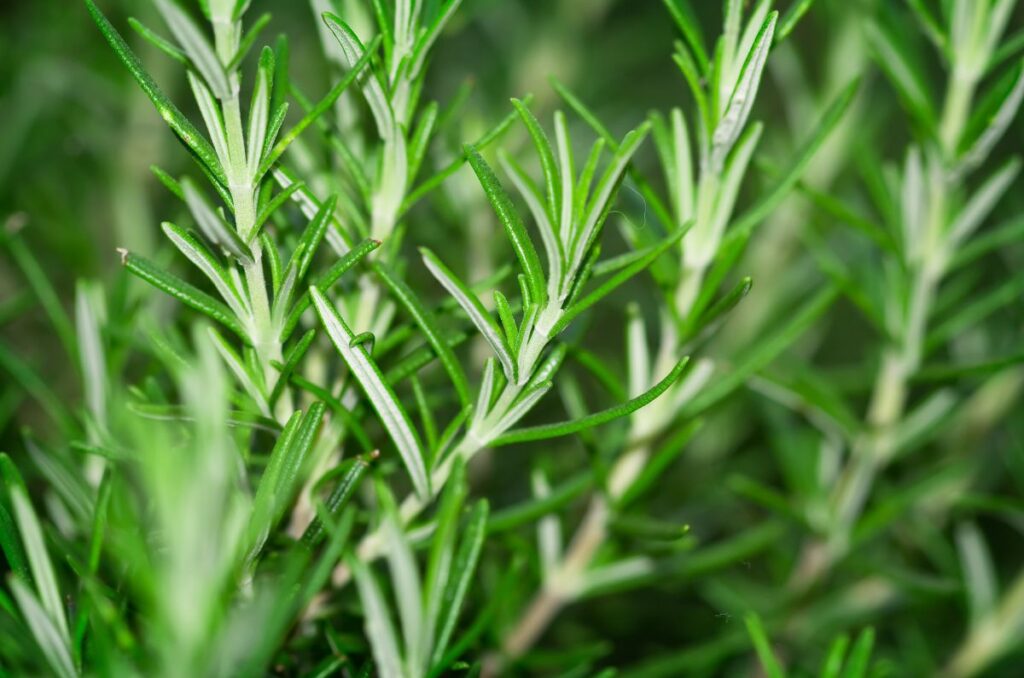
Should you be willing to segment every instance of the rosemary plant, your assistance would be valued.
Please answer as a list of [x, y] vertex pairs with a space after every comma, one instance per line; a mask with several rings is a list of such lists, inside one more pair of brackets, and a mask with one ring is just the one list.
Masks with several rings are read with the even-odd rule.
[[1021, 328], [1020, 108], [1024, 102], [1024, 8], [1014, 0], [803, 0], [484, 2], [453, 0], [154, 0], [150, 3], [81, 0], [92, 35], [52, 22], [69, 8], [44, 0], [1, 11], [0, 43], [18, 58], [1, 60], [0, 249], [13, 266], [0, 270], [0, 675], [614, 676], [1016, 676], [1024, 637], [1024, 564], [1018, 542], [1024, 484]]

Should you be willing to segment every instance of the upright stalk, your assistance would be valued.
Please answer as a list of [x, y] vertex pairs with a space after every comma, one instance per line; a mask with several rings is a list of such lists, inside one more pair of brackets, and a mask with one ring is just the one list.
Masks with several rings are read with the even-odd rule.
[[897, 305], [896, 340], [884, 349], [865, 416], [865, 430], [851, 445], [849, 461], [836, 483], [831, 500], [834, 521], [825, 542], [806, 547], [791, 583], [799, 590], [816, 584], [849, 549], [852, 532], [870, 495], [875, 479], [891, 459], [895, 435], [906, 414], [910, 381], [919, 369], [927, 331], [927, 322], [938, 287], [946, 272], [952, 243], [949, 232], [950, 215], [947, 194], [955, 188], [954, 161], [959, 141], [963, 136], [978, 78], [957, 67], [950, 80], [939, 125], [938, 149], [927, 161], [926, 201], [922, 228], [917, 229], [911, 224], [903, 224], [904, 233], [917, 234], [918, 242], [908, 242], [909, 293], [906, 306]]

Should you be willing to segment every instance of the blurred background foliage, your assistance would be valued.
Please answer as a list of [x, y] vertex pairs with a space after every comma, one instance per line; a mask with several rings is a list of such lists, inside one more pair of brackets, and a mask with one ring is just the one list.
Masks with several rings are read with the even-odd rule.
[[[964, 637], [967, 605], [951, 536], [962, 521], [976, 523], [992, 555], [998, 580], [1010, 587], [1024, 564], [1024, 409], [1020, 408], [1024, 374], [1018, 366], [955, 380], [948, 387], [972, 397], [959, 407], [940, 438], [888, 470], [872, 508], [887, 538], [866, 540], [814, 594], [795, 594], [790, 572], [805, 536], [792, 517], [749, 500], [753, 486], [775, 488], [785, 506], [819, 441], [797, 410], [770, 398], [772, 375], [800, 371], [806, 360], [860, 412], [865, 408], [874, 373], [877, 333], [844, 298], [783, 357], [713, 412], [686, 454], [666, 474], [649, 510], [667, 520], [689, 524], [702, 541], [729, 540], [721, 552], [677, 569], [646, 587], [582, 601], [565, 612], [526, 664], [526, 673], [547, 673], [574, 663], [627, 667], [627, 675], [731, 675], [753, 665], [742, 611], [756, 608], [780, 642], [787, 663], [809, 672], [820, 663], [834, 634], [873, 624], [877, 633], [877, 654], [892, 675], [933, 675]], [[0, 449], [22, 450], [21, 428], [47, 420], [46, 404], [82, 401], [76, 365], [27, 281], [23, 265], [30, 253], [69, 310], [78, 278], [99, 279], [121, 309], [143, 302], [170, 319], [177, 307], [129, 280], [118, 265], [116, 246], [159, 256], [157, 223], [182, 211], [147, 169], [152, 164], [182, 172], [189, 162], [95, 30], [82, 5], [66, 0], [18, 0], [0, 4], [0, 212], [6, 244], [0, 276]], [[561, 104], [547, 78], [557, 76], [593, 108], [617, 136], [640, 122], [650, 110], [690, 104], [670, 52], [677, 33], [661, 2], [650, 0], [466, 0], [435, 53], [427, 87], [442, 103], [469, 92], [455, 149], [509, 112], [508, 98], [532, 93], [541, 119]], [[772, 53], [754, 115], [767, 124], [758, 165], [743, 195], [757, 194], [810, 128], [826, 102], [857, 74], [864, 78], [852, 111], [805, 175], [808, 189], [839, 195], [870, 212], [862, 168], [881, 159], [898, 165], [915, 129], [906, 123], [896, 96], [868, 55], [861, 30], [868, 15], [904, 28], [910, 21], [905, 3], [885, 0], [819, 0], [791, 37]], [[754, 289], [706, 352], [727, 355], [752, 343], [827, 280], [815, 255], [823, 246], [849, 265], [871, 270], [873, 252], [810, 199], [795, 194], [761, 228], [737, 273], [754, 277]], [[471, 174], [464, 169], [410, 219], [410, 244], [429, 244], [475, 278], [492, 269], [502, 250], [492, 216]], [[307, 92], [324, 92], [336, 76], [323, 63], [317, 19], [305, 3], [294, 0], [255, 0], [253, 10], [273, 12], [272, 30], [292, 37], [291, 77]], [[966, 359], [1020, 353], [1024, 304], [1020, 286], [998, 310], [967, 329], [950, 350]], [[500, 508], [528, 495], [526, 469], [539, 461], [510, 451], [475, 467], [475, 490]], [[633, 300], [649, 315], [657, 305], [647, 283], [637, 281], [588, 321], [589, 345], [610, 361], [622, 355], [622, 308]], [[1024, 246], [1017, 238], [986, 256], [987, 265], [952, 283], [963, 290], [986, 288], [1023, 276]], [[186, 100], [183, 72], [132, 35], [143, 61], [174, 99]], [[651, 217], [642, 198], [626, 185], [612, 226], [642, 229]], [[156, 24], [150, 3], [108, 0], [103, 8], [120, 27], [129, 13]], [[579, 449], [566, 443], [564, 453], [544, 455], [551, 474], [566, 477], [587, 460]], [[148, 370], [138, 335], [121, 337], [119, 358], [141, 376]], [[1024, 127], [1018, 117], [994, 153], [993, 167], [1024, 148]], [[942, 70], [922, 38], [905, 29], [926, 73], [937, 84]], [[708, 37], [718, 34], [721, 2], [693, 2]], [[1018, 648], [991, 669], [991, 676], [1020, 676], [1024, 649]], [[1019, 179], [997, 210], [1006, 217], [1024, 212], [1024, 196]], [[491, 547], [508, 557], [533, 545], [511, 537]], [[454, 233], [471, 243], [464, 262], [445, 249]], [[479, 579], [494, 583], [506, 559], [486, 559]], [[1013, 38], [1024, 28], [1024, 7], [1017, 8], [1007, 34]], [[515, 150], [530, 141], [516, 128], [502, 143]], [[648, 145], [637, 161], [656, 175], [654, 149]], [[26, 360], [43, 383], [18, 373], [17, 360]], [[533, 585], [524, 579], [520, 595], [528, 600]], [[946, 304], [957, 304], [957, 289], [951, 289]], [[577, 119], [580, 139], [590, 134]]]

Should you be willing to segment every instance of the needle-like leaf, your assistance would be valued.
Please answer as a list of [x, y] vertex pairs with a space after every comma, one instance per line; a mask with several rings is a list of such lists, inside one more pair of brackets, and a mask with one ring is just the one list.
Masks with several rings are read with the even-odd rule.
[[473, 508], [467, 526], [462, 533], [461, 544], [452, 564], [451, 571], [454, 575], [449, 578], [444, 592], [440, 619], [431, 664], [436, 665], [441, 661], [457, 621], [459, 613], [473, 577], [487, 530], [489, 507], [487, 500], [479, 500]]
[[763, 669], [768, 678], [785, 678], [785, 674], [774, 653], [759, 616], [753, 612], [749, 612], [743, 619]]
[[346, 560], [352, 572], [364, 606], [365, 622], [365, 630], [370, 642], [376, 668], [382, 678], [407, 678], [399, 648], [398, 639], [388, 609], [387, 603], [373, 574], [359, 558], [351, 556]]
[[463, 406], [472, 402], [467, 378], [452, 350], [447, 343], [436, 324], [433, 314], [427, 309], [408, 285], [384, 264], [374, 264], [374, 270], [412, 317], [437, 355], [457, 392], [459, 399]]
[[[52, 625], [57, 637], [65, 648], [69, 645], [70, 635], [62, 597], [58, 586], [55, 572], [44, 539], [42, 528], [37, 515], [29, 499], [28, 491], [20, 474], [7, 454], [0, 453], [0, 477], [4, 482], [24, 548], [40, 603], [46, 617]], [[20, 581], [15, 579], [13, 583], [22, 585]]]
[[528, 282], [534, 303], [543, 306], [547, 298], [547, 287], [538, 256], [531, 239], [524, 226], [521, 218], [504, 189], [485, 160], [472, 147], [466, 146], [465, 152], [471, 165], [504, 229]]
[[721, 168], [733, 146], [744, 129], [755, 99], [769, 50], [772, 44], [778, 12], [771, 12], [761, 27], [759, 32], [741, 70], [727, 107], [712, 136], [710, 161], [713, 168]]
[[571, 421], [514, 430], [500, 436], [491, 442], [492, 447], [529, 441], [540, 440], [570, 435], [614, 420], [631, 414], [659, 397], [677, 381], [685, 370], [689, 362], [689, 358], [684, 358], [676, 364], [669, 374], [649, 390], [626, 402], [611, 408]]
[[262, 161], [256, 177], [262, 177], [281, 157], [294, 140], [299, 136], [324, 113], [330, 109], [341, 95], [363, 74], [363, 70], [372, 59], [380, 42], [379, 35], [367, 47], [358, 59], [354, 60], [352, 65], [345, 77], [334, 86], [294, 127], [284, 134]]
[[430, 481], [425, 466], [422, 446], [409, 417], [394, 392], [386, 383], [380, 370], [362, 345], [352, 346], [353, 333], [338, 314], [332, 303], [315, 286], [310, 288], [310, 295], [319, 316], [332, 342], [362, 387], [395, 445], [418, 495], [423, 498], [430, 497]]
[[506, 376], [511, 381], [515, 381], [517, 374], [517, 364], [505, 339], [500, 328], [475, 294], [444, 265], [437, 256], [425, 248], [420, 249], [425, 265], [446, 290], [453, 296], [492, 348], [501, 363]]
[[565, 311], [549, 333], [549, 337], [555, 337], [563, 330], [581, 313], [595, 304], [637, 274], [649, 267], [656, 259], [676, 244], [685, 233], [688, 228], [684, 227], [661, 241], [642, 256], [619, 270], [596, 289], [577, 301]]
[[121, 62], [126, 66], [133, 77], [167, 123], [186, 147], [193, 153], [196, 158], [221, 184], [226, 185], [226, 177], [216, 153], [211, 145], [164, 93], [143, 67], [138, 58], [121, 36], [99, 9], [93, 0], [84, 0], [93, 19]]
[[209, 42], [195, 23], [183, 9], [173, 0], [154, 0], [160, 13], [185, 53], [189, 56], [190, 61], [210, 87], [218, 99], [225, 100], [232, 94], [226, 71]]

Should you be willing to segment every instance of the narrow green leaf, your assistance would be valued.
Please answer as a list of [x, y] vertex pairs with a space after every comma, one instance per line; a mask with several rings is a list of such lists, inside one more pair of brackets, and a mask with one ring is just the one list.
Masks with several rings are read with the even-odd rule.
[[315, 286], [310, 288], [310, 295], [322, 322], [336, 348], [360, 384], [396, 446], [417, 493], [423, 500], [430, 497], [430, 480], [424, 464], [425, 457], [418, 437], [405, 410], [401, 405], [392, 389], [388, 386], [375, 362], [361, 346], [351, 347], [351, 341], [354, 335], [338, 314], [331, 302]]
[[[331, 222], [334, 228], [329, 228], [325, 237], [339, 256], [345, 256], [356, 244], [349, 232], [343, 226], [336, 216], [332, 215]], [[293, 199], [307, 219], [313, 219], [322, 206], [321, 202], [308, 187], [304, 186], [291, 193]], [[278, 165], [273, 172], [274, 178], [283, 189], [287, 189], [296, 183], [301, 183], [288, 171]]]
[[188, 283], [164, 271], [148, 260], [125, 250], [119, 250], [123, 266], [132, 274], [173, 297], [190, 308], [211, 318], [230, 330], [243, 340], [248, 341], [247, 333], [233, 312], [223, 303]]
[[182, 201], [184, 201], [184, 193], [178, 181], [165, 171], [156, 165], [151, 165], [150, 170], [159, 181], [174, 195]]
[[729, 477], [726, 483], [729, 490], [740, 496], [800, 525], [806, 527], [806, 518], [792, 504], [786, 496], [772, 488], [751, 478], [741, 475], [737, 475]]
[[431, 454], [427, 461], [428, 469], [432, 466], [433, 453], [437, 448], [437, 424], [432, 405], [428, 400], [428, 396], [418, 376], [414, 374], [410, 376], [410, 381], [416, 406], [420, 416], [420, 423], [424, 432], [425, 443]]
[[427, 151], [436, 125], [438, 113], [438, 106], [437, 102], [430, 102], [420, 114], [418, 123], [412, 136], [408, 147], [409, 167], [409, 177], [412, 181], [417, 175]]
[[[541, 237], [549, 267], [549, 287], [562, 284], [562, 272], [564, 255], [562, 241], [557, 233], [545, 208], [544, 201], [533, 182], [518, 163], [508, 155], [499, 151], [499, 160], [505, 173], [507, 174], [526, 203]], [[528, 287], [530, 281], [524, 277]]]
[[369, 454], [375, 451], [374, 447], [359, 420], [339, 399], [326, 389], [308, 380], [293, 372], [290, 377], [290, 383], [325, 403], [338, 418], [345, 430], [344, 432], [351, 435], [364, 453]]
[[810, 9], [815, 0], [796, 0], [781, 18], [776, 36], [776, 43], [780, 42], [788, 37], [803, 17]]
[[29, 589], [20, 579], [12, 578], [9, 583], [15, 599], [39, 647], [50, 666], [59, 678], [74, 678], [79, 675], [74, 667], [65, 630], [62, 636], [62, 631]]
[[[377, 127], [378, 134], [382, 140], [388, 141], [393, 140], [398, 124], [385, 91], [384, 84], [377, 72], [371, 69], [360, 82], [361, 88]], [[337, 41], [340, 48], [340, 52], [354, 73], [360, 61], [374, 52], [381, 36], [377, 36], [369, 48], [364, 48], [357, 35], [347, 23], [336, 15], [327, 12], [323, 14], [322, 19]]]
[[372, 60], [381, 39], [378, 35], [370, 43], [360, 58], [355, 61], [344, 78], [335, 85], [299, 122], [280, 138], [261, 163], [256, 176], [261, 177], [278, 161], [293, 141], [301, 135], [311, 124], [332, 107], [339, 97], [361, 76], [364, 69]]
[[396, 633], [389, 613], [387, 604], [373, 574], [361, 560], [352, 554], [346, 559], [355, 581], [363, 604], [365, 617], [364, 626], [366, 634], [369, 640], [377, 670], [382, 678], [406, 678]]
[[268, 399], [270, 406], [274, 406], [282, 394], [291, 376], [311, 345], [316, 333], [316, 329], [309, 329], [286, 354], [284, 362], [281, 366], [277, 380]]
[[501, 331], [490, 314], [483, 306], [474, 292], [470, 289], [447, 268], [434, 253], [425, 248], [420, 248], [424, 262], [428, 269], [441, 284], [456, 300], [469, 317], [478, 330], [488, 342], [501, 362], [506, 376], [511, 383], [517, 380], [517, 364]]
[[547, 288], [538, 255], [518, 213], [507, 194], [490, 167], [478, 152], [468, 146], [464, 148], [469, 162], [477, 176], [494, 210], [505, 229], [506, 233], [529, 284], [534, 303], [543, 306], [547, 298]]
[[524, 558], [515, 556], [504, 570], [499, 580], [482, 611], [476, 617], [469, 627], [442, 657], [439, 661], [435, 661], [427, 678], [439, 678], [459, 665], [457, 661], [469, 648], [474, 647], [485, 631], [492, 628], [495, 617], [507, 597], [518, 585], [524, 569]]
[[272, 18], [271, 13], [264, 13], [255, 20], [240, 41], [239, 46], [235, 54], [225, 67], [226, 71], [231, 72], [235, 71], [242, 63]]
[[967, 596], [971, 628], [976, 628], [992, 615], [998, 601], [998, 587], [994, 564], [991, 553], [980, 530], [972, 523], [966, 522], [958, 526], [956, 533], [956, 544], [959, 555], [962, 574]]
[[561, 185], [559, 198], [560, 206], [560, 213], [557, 220], [560, 236], [555, 242], [561, 244], [564, 238], [568, 238], [572, 231], [575, 202], [574, 192], [575, 172], [573, 153], [565, 116], [562, 111], [555, 111], [554, 120], [556, 142], [561, 179]]
[[[468, 158], [462, 154], [455, 158], [446, 166], [429, 177], [409, 192], [402, 205], [401, 214], [405, 213], [421, 199], [439, 186], [462, 167]], [[512, 125], [517, 117], [515, 111], [507, 115], [496, 125], [469, 145], [480, 153], [493, 142], [504, 134]], [[528, 104], [532, 99], [528, 96], [523, 102]]]
[[277, 501], [275, 495], [286, 457], [293, 452], [295, 440], [301, 424], [302, 416], [301, 411], [294, 411], [276, 440], [265, 469], [256, 487], [248, 528], [248, 559], [253, 559], [257, 556], [268, 538], [270, 530], [274, 522]]
[[856, 210], [846, 204], [841, 200], [827, 193], [819, 192], [800, 182], [798, 186], [798, 190], [827, 215], [859, 231], [873, 242], [888, 252], [897, 253], [900, 249], [890, 233], [881, 227], [872, 220], [858, 214]]
[[969, 302], [959, 305], [955, 313], [929, 332], [925, 341], [925, 354], [930, 353], [961, 333], [971, 328], [977, 327], [979, 323], [992, 314], [1012, 303], [1020, 301], [1020, 295], [1024, 293], [1024, 276], [1011, 276], [993, 289], [973, 295]]
[[88, 566], [90, 574], [94, 574], [98, 571], [103, 547], [106, 540], [108, 517], [113, 485], [113, 473], [108, 466], [103, 475], [97, 493], [94, 512], [92, 516]]
[[270, 217], [290, 199], [292, 199], [294, 193], [306, 187], [304, 182], [299, 181], [289, 185], [270, 199], [264, 207], [259, 212], [255, 222], [253, 233], [258, 234], [262, 233], [262, 227]]
[[634, 276], [647, 268], [660, 256], [679, 242], [687, 229], [683, 227], [660, 242], [643, 256], [620, 270], [600, 285], [593, 291], [575, 303], [564, 312], [559, 320], [552, 328], [548, 336], [552, 338], [556, 336], [563, 330], [581, 313], [595, 304]]
[[415, 79], [421, 76], [424, 63], [431, 48], [445, 26], [461, 4], [463, 0], [443, 0], [443, 4], [435, 10], [434, 19], [425, 30], [420, 30], [419, 37], [413, 52], [410, 69], [410, 78]]
[[710, 163], [713, 168], [721, 168], [737, 140], [744, 129], [755, 99], [769, 51], [772, 43], [778, 12], [772, 12], [768, 16], [761, 28], [739, 74], [736, 84], [723, 115], [712, 135]]
[[979, 166], [984, 162], [1014, 120], [1024, 98], [1024, 60], [1022, 60], [992, 89], [991, 102], [987, 96], [977, 107], [976, 113], [969, 122], [965, 139], [973, 139], [961, 158], [961, 167], [965, 170], [970, 170]]
[[88, 11], [121, 62], [126, 66], [133, 77], [167, 123], [186, 147], [193, 153], [199, 163], [207, 169], [220, 184], [226, 185], [227, 181], [219, 160], [212, 146], [160, 89], [150, 75], [146, 72], [138, 58], [121, 36], [99, 9], [93, 0], [85, 0]]
[[962, 268], [975, 261], [986, 254], [1011, 243], [1018, 242], [1024, 237], [1024, 215], [1015, 216], [996, 226], [986, 229], [981, 233], [972, 238], [953, 254], [950, 264], [950, 270]]
[[744, 622], [763, 669], [768, 678], [785, 678], [785, 674], [774, 653], [759, 616], [752, 610], [745, 615]]
[[436, 642], [430, 664], [434, 667], [441, 661], [457, 622], [459, 613], [475, 571], [487, 529], [489, 505], [486, 499], [481, 499], [473, 508], [467, 525], [462, 534], [460, 547], [450, 569], [455, 575], [450, 577], [443, 596], [442, 609]]
[[593, 486], [593, 474], [588, 471], [577, 475], [552, 489], [547, 495], [533, 498], [496, 512], [488, 522], [488, 535], [513, 529], [535, 522], [539, 518], [558, 511], [582, 495]]
[[423, 304], [410, 287], [384, 264], [379, 263], [374, 265], [374, 270], [397, 299], [413, 318], [437, 355], [457, 392], [461, 405], [465, 406], [471, 402], [469, 383], [460, 364], [438, 328], [433, 315]]
[[875, 23], [869, 23], [866, 28], [865, 35], [878, 64], [896, 90], [898, 95], [911, 115], [928, 131], [935, 128], [935, 116], [933, 104], [923, 78], [915, 66], [901, 49], [902, 41], [892, 36], [890, 30]]
[[5, 246], [14, 262], [21, 271], [39, 304], [42, 308], [70, 358], [75, 360], [76, 352], [76, 339], [73, 324], [60, 300], [60, 296], [55, 288], [51, 277], [43, 268], [19, 232], [0, 235], [0, 244]]
[[137, 20], [133, 17], [129, 17], [127, 21], [132, 28], [144, 39], [173, 60], [183, 65], [187, 66], [189, 62], [188, 56], [180, 49], [169, 41], [153, 31]]
[[1017, 157], [1006, 163], [983, 183], [972, 195], [970, 199], [949, 226], [949, 236], [952, 248], [956, 249], [959, 244], [965, 242], [981, 225], [991, 212], [1010, 186], [1020, 171], [1021, 163]]
[[26, 584], [32, 585], [32, 578], [26, 554], [22, 545], [21, 540], [14, 522], [4, 505], [0, 502], [0, 545], [6, 558], [11, 572], [22, 579]]
[[[702, 73], [708, 69], [700, 69], [687, 48], [682, 42], [677, 42], [673, 59], [683, 76], [697, 107], [698, 115], [698, 127], [703, 139], [707, 131], [714, 128], [714, 118], [717, 113], [712, 107], [713, 103], [708, 101], [708, 97], [705, 91], [705, 79]], [[714, 63], [718, 63], [717, 57]]]
[[218, 292], [237, 318], [247, 318], [249, 314], [247, 305], [238, 292], [234, 284], [221, 264], [203, 245], [190, 234], [183, 229], [169, 222], [163, 222], [162, 227], [165, 234], [180, 251], [211, 281]]
[[497, 446], [569, 435], [600, 425], [628, 415], [645, 406], [660, 396], [678, 380], [685, 370], [689, 362], [689, 358], [682, 358], [667, 376], [647, 391], [617, 406], [571, 421], [519, 429], [504, 434], [491, 442], [491, 446]]
[[[370, 467], [371, 462], [376, 458], [376, 454], [370, 454], [344, 461], [332, 475], [341, 476], [324, 503], [327, 513], [326, 518], [336, 518], [347, 505], [356, 492]], [[308, 549], [314, 548], [322, 539], [325, 531], [323, 519], [318, 514], [304, 532], [301, 538], [301, 543]], [[318, 485], [324, 482], [325, 478], [318, 481]]]
[[691, 528], [688, 524], [684, 524], [648, 518], [643, 516], [621, 515], [614, 515], [608, 525], [612, 532], [632, 538], [650, 541], [676, 541], [689, 534]]
[[405, 652], [405, 665], [410, 673], [417, 674], [424, 671], [429, 648], [422, 646], [427, 639], [424, 633], [425, 620], [421, 579], [412, 546], [403, 528], [394, 499], [384, 481], [379, 478], [376, 485], [378, 499], [383, 515], [380, 531], [382, 535], [386, 559], [398, 612]]
[[154, 0], [158, 10], [193, 65], [219, 99], [223, 101], [228, 99], [232, 93], [227, 74], [213, 48], [200, 29], [186, 12], [172, 0]]
[[835, 638], [823, 663], [822, 668], [819, 674], [820, 678], [840, 678], [846, 653], [850, 643], [850, 638], [845, 633]]
[[184, 193], [185, 201], [200, 231], [207, 240], [223, 249], [244, 263], [252, 263], [252, 258], [246, 243], [255, 234], [236, 232], [210, 204], [190, 179], [184, 178], [180, 183]]
[[574, 247], [569, 262], [568, 273], [575, 273], [584, 260], [600, 232], [612, 200], [632, 157], [647, 136], [651, 126], [649, 121], [645, 121], [637, 128], [628, 132], [615, 150], [587, 205], [583, 221], [577, 232], [573, 234]]
[[752, 279], [748, 276], [741, 279], [731, 291], [720, 299], [706, 311], [699, 318], [684, 335], [692, 338], [713, 325], [732, 311], [746, 296], [752, 287]]
[[252, 399], [260, 413], [267, 417], [271, 417], [271, 410], [266, 397], [262, 376], [255, 374], [236, 352], [233, 348], [214, 327], [208, 325], [207, 330], [218, 353], [244, 390]]
[[[37, 515], [29, 499], [28, 491], [20, 474], [7, 454], [0, 453], [0, 474], [7, 488], [7, 492], [13, 511], [41, 605], [64, 647], [68, 647], [70, 643], [70, 635], [62, 597], [58, 586], [55, 572], [44, 540], [43, 531]], [[20, 580], [12, 579], [12, 584], [22, 585]]]
[[662, 0], [686, 40], [690, 49], [696, 57], [701, 73], [706, 73], [709, 65], [709, 59], [705, 49], [699, 20], [695, 16], [688, 0]]
[[560, 368], [568, 353], [569, 348], [567, 344], [559, 344], [552, 350], [548, 354], [535, 369], [527, 385], [525, 390], [528, 391], [538, 386], [543, 382], [551, 381]]
[[550, 220], [555, 224], [558, 220], [558, 210], [561, 203], [561, 179], [559, 169], [552, 146], [539, 122], [530, 110], [522, 101], [512, 98], [512, 103], [528, 131], [537, 152], [545, 179], [547, 210]]
[[621, 510], [635, 502], [661, 478], [668, 468], [682, 453], [687, 445], [704, 423], [700, 420], [693, 420], [680, 427], [674, 434], [657, 449], [644, 466], [640, 473], [630, 486], [623, 492], [616, 505]]
[[859, 635], [850, 654], [847, 664], [842, 674], [842, 678], [865, 678], [868, 674], [871, 652], [872, 654], [875, 638], [874, 628], [868, 627]]
[[[362, 241], [337, 261], [326, 271], [315, 279], [313, 285], [323, 291], [329, 290], [340, 278], [345, 273], [380, 246], [380, 241], [367, 239]], [[281, 333], [281, 338], [284, 342], [293, 332], [305, 310], [309, 308], [311, 301], [309, 294], [305, 294], [298, 301], [288, 315]]]
[[263, 157], [263, 153], [270, 132], [271, 98], [274, 87], [275, 71], [276, 66], [274, 50], [265, 46], [260, 55], [255, 86], [252, 96], [249, 112], [249, 124], [246, 142], [246, 156], [248, 176], [255, 176]]
[[322, 203], [321, 208], [307, 226], [300, 238], [301, 250], [297, 248], [293, 258], [286, 268], [294, 266], [297, 272], [297, 282], [301, 282], [304, 278], [321, 243], [327, 231], [329, 222], [333, 217], [337, 200], [337, 196], [333, 195]]
[[1024, 351], [1020, 351], [1004, 356], [971, 363], [928, 365], [919, 370], [913, 380], [917, 382], [930, 382], [953, 381], [972, 376], [982, 377], [1000, 372], [1008, 368], [1024, 363]]
[[0, 369], [9, 374], [14, 385], [28, 393], [43, 406], [47, 414], [63, 429], [67, 431], [77, 430], [79, 425], [62, 398], [58, 397], [47, 381], [43, 379], [21, 355], [16, 353], [0, 341]]
[[507, 299], [499, 290], [494, 290], [494, 296], [495, 304], [506, 339], [513, 352], [518, 354], [518, 328], [514, 316], [512, 308]]
[[[434, 644], [434, 637], [441, 625], [441, 617], [448, 581], [460, 574], [452, 570], [454, 559], [458, 520], [468, 491], [465, 478], [465, 464], [461, 459], [457, 459], [447, 482], [437, 513], [426, 575], [425, 604], [425, 625], [421, 644], [426, 650], [423, 660], [428, 663], [430, 653], [437, 657], [438, 652]], [[421, 667], [425, 672], [430, 665]]]
[[277, 505], [277, 517], [282, 514], [299, 489], [304, 479], [303, 472], [317, 438], [326, 409], [326, 405], [322, 402], [318, 401], [312, 404], [304, 415], [295, 436], [291, 453], [283, 459], [280, 471], [278, 475], [274, 494]]

